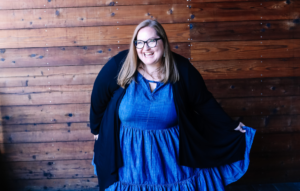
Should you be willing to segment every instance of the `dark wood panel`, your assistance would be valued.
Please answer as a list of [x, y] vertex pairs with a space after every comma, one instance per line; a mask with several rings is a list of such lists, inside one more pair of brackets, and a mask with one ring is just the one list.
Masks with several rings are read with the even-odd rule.
[[283, 20], [290, 19], [293, 14], [297, 14], [300, 10], [296, 8], [295, 9], [291, 9], [293, 6], [295, 1], [288, 1], [289, 3], [285, 1], [265, 1], [263, 2], [232, 2], [208, 3], [194, 4], [190, 4], [191, 10], [190, 22], [202, 22], [225, 21], [237, 21], [256, 20], [260, 21], [261, 20]]
[[[94, 141], [76, 141], [74, 142], [60, 142], [38, 143], [28, 143], [4, 144], [0, 144], [1, 152], [4, 161], [8, 162], [11, 161], [35, 161], [56, 160], [67, 160], [76, 159], [80, 160], [83, 159], [92, 160], [94, 152], [93, 151], [94, 145]], [[90, 133], [91, 137], [94, 136]]]
[[[215, 98], [220, 98], [241, 97], [249, 97], [247, 96], [256, 97], [261, 97], [284, 96], [291, 96], [300, 95], [300, 90], [299, 86], [300, 82], [300, 77], [286, 77], [282, 78], [255, 78], [233, 79], [208, 79], [204, 81], [209, 91], [212, 92]], [[202, 72], [201, 73], [203, 76]], [[1, 93], [1, 88], [0, 91]]]
[[7, 164], [6, 173], [7, 175], [16, 179], [49, 179], [56, 178], [54, 179], [61, 178], [92, 178], [96, 177], [94, 174], [94, 170], [90, 160], [65, 160], [61, 161], [57, 160], [52, 160], [48, 161], [44, 161], [22, 162], [16, 162]]
[[[2, 59], [0, 63], [0, 68], [13, 67], [11, 68], [30, 67], [55, 66], [72, 65], [104, 65], [109, 59], [115, 55], [120, 51], [124, 50], [129, 49], [129, 45], [107, 45], [103, 46], [86, 46], [64, 47], [35, 48], [6, 49], [0, 49], [0, 59]], [[187, 58], [190, 58], [190, 48], [189, 43], [170, 43], [171, 50]]]
[[57, 190], [64, 191], [78, 190], [83, 191], [99, 191], [98, 180], [97, 178], [79, 178], [69, 179], [65, 178], [67, 179], [50, 179], [28, 180], [12, 180], [9, 182], [10, 186], [10, 191], [39, 191], [43, 190], [52, 191], [59, 191]]
[[289, 58], [294, 57], [295, 53], [299, 51], [300, 47], [300, 39], [285, 39], [283, 40], [272, 40], [250, 41], [240, 41], [218, 42], [195, 42], [191, 43], [191, 61], [218, 60], [248, 59], [273, 58]]
[[[99, 45], [127, 44], [131, 41], [132, 35], [136, 26], [137, 25], [128, 25], [126, 26], [110, 26], [88, 27], [59, 28], [33, 29], [7, 30], [0, 30], [0, 48], [12, 48], [35, 47], [46, 47], [69, 46], [76, 46]], [[163, 24], [164, 29], [165, 29], [168, 36], [170, 42], [189, 42], [189, 35], [190, 31], [188, 24]]]
[[[203, 53], [200, 57], [196, 54], [205, 49], [203, 45], [202, 50], [198, 50], [192, 51], [192, 60], [197, 59], [207, 59], [211, 58], [220, 60], [192, 61], [192, 63], [202, 75], [204, 79], [235, 79], [256, 78], [263, 79], [267, 78], [282, 77], [295, 77], [300, 75], [300, 58], [274, 58], [250, 59], [246, 60], [245, 57], [253, 57], [255, 53], [259, 57], [259, 53], [264, 56], [275, 57], [279, 55], [272, 55], [272, 51], [278, 48], [272, 45], [265, 47], [266, 49], [261, 52], [259, 51], [260, 47], [256, 47], [252, 46], [253, 49], [250, 49], [250, 44], [248, 51], [243, 47], [238, 45], [231, 48], [229, 44], [226, 49], [222, 44], [222, 47], [208, 47], [207, 53]], [[233, 58], [234, 56], [239, 57], [243, 57], [244, 60], [221, 60], [226, 58], [227, 56]], [[213, 54], [210, 54], [210, 50], [216, 50], [215, 54], [221, 55], [213, 58]], [[292, 50], [290, 50], [289, 53], [284, 53], [280, 55], [285, 56], [292, 56]], [[284, 49], [282, 44], [282, 48], [274, 51], [278, 52], [278, 53]], [[227, 55], [221, 51], [227, 52], [228, 50]]]
[[[84, 1], [80, 0], [61, 0], [37, 1], [15, 0], [2, 0], [0, 3], [0, 10], [3, 9], [31, 9], [35, 8], [44, 9], [52, 8], [73, 7], [83, 7], [106, 6], [114, 6], [118, 5], [119, 6], [123, 5], [124, 6], [137, 5], [141, 4], [141, 5], [174, 4], [186, 3], [184, 1], [180, 0], [142, 0], [144, 1], [136, 0], [127, 0], [109, 1], [87, 0]], [[220, 2], [227, 1], [225, 2], [244, 1], [260, 1], [258, 0], [193, 0], [193, 3], [212, 2]]]
[[267, 40], [280, 39], [299, 38], [300, 29], [300, 25], [295, 24], [293, 20], [271, 21], [273, 20], [268, 21], [264, 20], [262, 21], [250, 21], [228, 22], [215, 22], [193, 23], [190, 24], [191, 32], [191, 37], [192, 41], [222, 41], [255, 40]]
[[269, 115], [298, 115], [300, 112], [299, 107], [300, 109], [300, 100], [298, 96], [285, 96], [283, 97], [258, 97], [240, 98], [218, 99], [217, 100], [225, 111], [231, 116], [248, 116], [259, 115], [264, 116]]

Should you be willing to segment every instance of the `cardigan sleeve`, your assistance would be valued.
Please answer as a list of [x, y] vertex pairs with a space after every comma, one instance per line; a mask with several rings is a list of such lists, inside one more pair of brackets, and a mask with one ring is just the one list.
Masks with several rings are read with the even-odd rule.
[[99, 73], [94, 83], [94, 84], [91, 96], [90, 117], [90, 125], [91, 133], [95, 135], [98, 134], [101, 122], [107, 106], [115, 90], [119, 87], [117, 84], [118, 66], [113, 56], [103, 67]]
[[231, 118], [223, 109], [210, 92], [209, 92], [201, 75], [194, 66], [190, 64], [189, 71], [189, 82], [191, 87], [193, 87], [189, 93], [189, 97], [193, 108], [196, 113], [201, 115], [202, 116], [208, 121], [214, 125], [214, 127], [230, 130], [234, 129], [239, 125], [239, 121], [236, 121]]

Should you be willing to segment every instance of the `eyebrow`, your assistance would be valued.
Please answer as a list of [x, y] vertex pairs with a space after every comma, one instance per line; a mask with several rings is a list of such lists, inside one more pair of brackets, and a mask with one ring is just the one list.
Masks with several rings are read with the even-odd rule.
[[[146, 41], [158, 38], [161, 38], [159, 37], [152, 37], [147, 40]], [[136, 41], [144, 41], [142, 40], [136, 39], [138, 40]]]

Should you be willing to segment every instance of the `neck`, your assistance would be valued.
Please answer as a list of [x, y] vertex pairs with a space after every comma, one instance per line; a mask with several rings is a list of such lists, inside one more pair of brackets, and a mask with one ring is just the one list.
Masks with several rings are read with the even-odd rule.
[[159, 63], [148, 65], [144, 65], [146, 64], [141, 63], [139, 69], [140, 73], [147, 79], [149, 80], [153, 80], [158, 81], [156, 80], [161, 80], [162, 76], [160, 69], [160, 68], [162, 64], [161, 62], [157, 62]]

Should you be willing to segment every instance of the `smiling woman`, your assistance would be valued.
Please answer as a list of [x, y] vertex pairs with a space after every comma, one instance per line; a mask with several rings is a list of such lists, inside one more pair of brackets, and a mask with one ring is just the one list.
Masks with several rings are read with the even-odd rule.
[[168, 39], [162, 26], [157, 21], [145, 20], [136, 27], [129, 50], [122, 51], [107, 63], [100, 72], [94, 84], [91, 101], [90, 120], [91, 132], [95, 135], [99, 134], [94, 147], [95, 156], [94, 161], [98, 178], [100, 191], [118, 190], [133, 191], [149, 190], [153, 191], [164, 190], [170, 191], [185, 190], [193, 190], [197, 191], [204, 190], [217, 191], [224, 190], [225, 186], [240, 179], [247, 171], [249, 163], [249, 155], [255, 133], [254, 129], [247, 127], [240, 122], [232, 120], [223, 110], [208, 90], [201, 75], [186, 58], [170, 51]]

